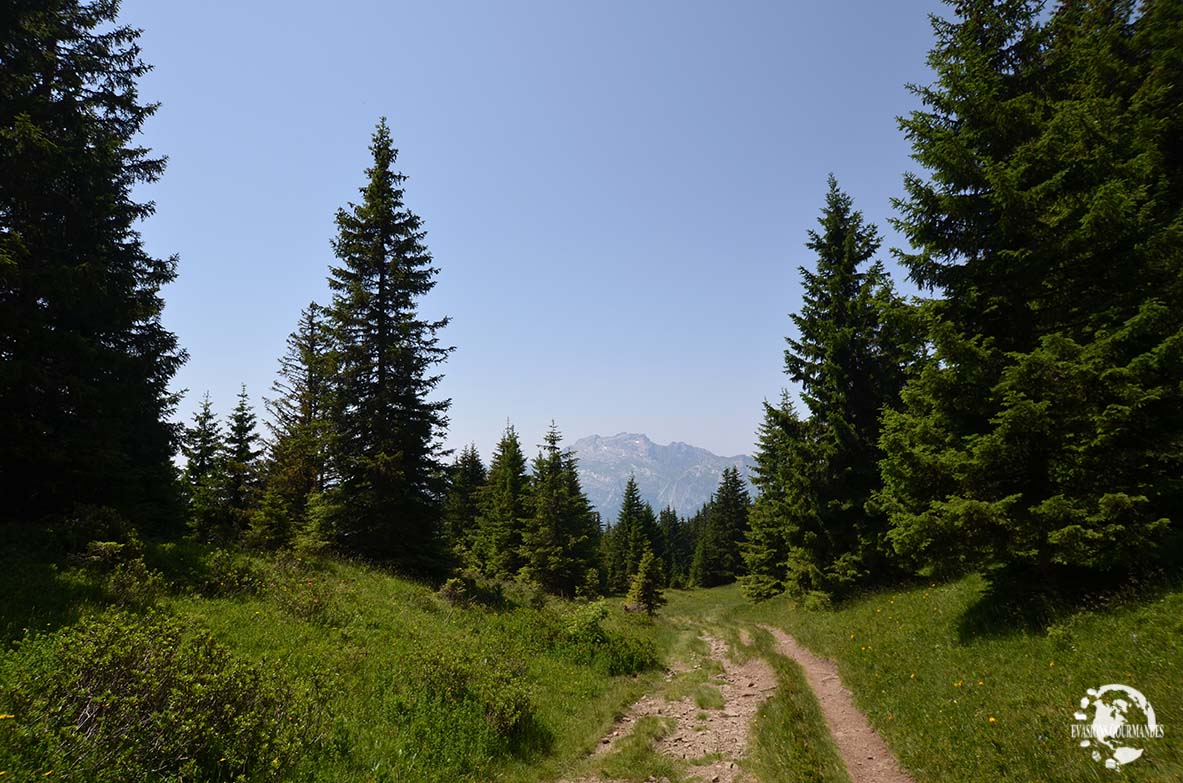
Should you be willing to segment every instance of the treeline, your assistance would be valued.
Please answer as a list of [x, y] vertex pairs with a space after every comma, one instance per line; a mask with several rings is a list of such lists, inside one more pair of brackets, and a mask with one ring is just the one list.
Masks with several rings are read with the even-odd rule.
[[450, 402], [433, 396], [449, 349], [439, 339], [448, 319], [428, 319], [417, 307], [437, 276], [420, 219], [405, 205], [405, 184], [387, 123], [377, 125], [360, 197], [337, 212], [330, 302], [305, 308], [282, 357], [263, 437], [245, 394], [223, 422], [204, 401], [188, 428], [171, 422], [180, 398], [168, 386], [186, 354], [161, 323], [161, 287], [174, 279], [177, 261], [149, 256], [135, 227], [153, 208], [132, 198], [134, 186], [159, 179], [165, 163], [135, 142], [154, 106], [140, 102], [138, 31], [118, 25], [116, 1], [21, 5], [0, 34], [0, 412], [4, 441], [0, 459], [6, 521], [34, 529], [123, 516], [143, 532], [269, 547], [325, 547], [431, 576], [470, 567], [490, 576], [526, 578], [560, 594], [622, 589], [641, 567], [665, 584], [717, 584], [741, 577], [751, 595], [831, 595], [913, 574], [985, 570], [997, 581], [1051, 584], [1178, 562], [1178, 517], [1183, 504], [1183, 63], [1183, 5], [1178, 0], [1061, 2], [1049, 11], [1033, 0], [956, 0], [949, 20], [934, 18], [933, 84], [912, 88], [922, 106], [899, 121], [926, 176], [907, 175], [894, 224], [911, 246], [894, 254], [928, 298], [904, 301], [877, 259], [882, 239], [833, 180], [808, 247], [817, 260], [802, 272], [805, 296], [784, 355], [785, 374], [800, 390], [801, 410], [787, 396], [764, 409], [752, 504], [732, 472], [706, 508], [687, 520], [646, 507], [632, 489], [615, 521], [600, 525], [579, 486], [574, 459], [552, 429], [530, 468], [511, 429], [486, 468], [471, 448], [450, 463], [442, 444]]
[[736, 532], [714, 533], [713, 511], [683, 522], [667, 510], [659, 521], [637, 501], [606, 536], [579, 483], [575, 459], [553, 426], [530, 465], [514, 429], [508, 427], [487, 468], [471, 446], [450, 461], [442, 446], [450, 401], [433, 397], [449, 349], [438, 336], [449, 320], [425, 318], [418, 306], [437, 276], [420, 218], [405, 205], [405, 177], [396, 170], [397, 152], [385, 119], [375, 129], [359, 198], [337, 211], [328, 303], [309, 303], [289, 336], [261, 425], [244, 386], [232, 411], [220, 416], [206, 394], [187, 426], [169, 423], [180, 398], [167, 387], [186, 355], [160, 323], [162, 286], [174, 279], [177, 260], [148, 257], [134, 226], [153, 209], [132, 199], [132, 187], [160, 177], [164, 164], [134, 142], [153, 106], [139, 102], [136, 82], [149, 68], [139, 59], [138, 31], [118, 25], [116, 2], [67, 3], [21, 9], [14, 23], [0, 30], [5, 76], [0, 82], [0, 358], [0, 399], [5, 438], [0, 463], [6, 497], [4, 521], [35, 529], [72, 529], [80, 536], [113, 537], [130, 522], [140, 533], [270, 549], [331, 550], [434, 578], [465, 569], [493, 579], [521, 579], [563, 596], [627, 590], [640, 570], [645, 605], [654, 605], [653, 585], [734, 578]]
[[785, 352], [785, 374], [801, 388], [802, 411], [787, 397], [764, 408], [755, 481], [759, 489], [744, 550], [748, 594], [760, 599], [783, 591], [818, 598], [911, 575], [983, 570], [1000, 586], [1080, 585], [1149, 568], [1179, 567], [1179, 516], [1183, 507], [1183, 260], [1183, 3], [1079, 2], [1058, 4], [1048, 15], [1040, 2], [960, 0], [950, 20], [933, 18], [936, 44], [928, 57], [936, 82], [911, 89], [923, 106], [899, 121], [926, 176], [907, 175], [894, 223], [912, 246], [894, 253], [913, 281], [932, 296], [905, 304], [874, 257], [881, 239], [832, 180], [818, 228], [808, 239], [817, 263], [803, 272], [804, 302]]

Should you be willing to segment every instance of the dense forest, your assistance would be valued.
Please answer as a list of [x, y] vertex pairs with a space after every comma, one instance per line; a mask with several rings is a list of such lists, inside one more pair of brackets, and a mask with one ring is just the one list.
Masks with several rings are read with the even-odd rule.
[[[419, 307], [438, 275], [422, 218], [410, 210], [392, 127], [380, 118], [370, 138], [371, 163], [358, 178], [358, 197], [337, 210], [327, 273], [331, 299], [306, 305], [280, 356], [262, 414], [244, 386], [232, 411], [216, 411], [206, 393], [189, 422], [175, 421], [181, 395], [170, 385], [187, 352], [162, 324], [162, 288], [176, 276], [177, 259], [150, 256], [136, 228], [154, 209], [133, 193], [164, 175], [164, 161], [136, 140], [156, 107], [139, 99], [136, 85], [146, 72], [134, 29], [119, 24], [117, 0], [10, 3], [0, 28], [0, 475], [4, 534], [13, 542], [39, 542], [58, 563], [116, 562], [121, 595], [136, 595], [163, 577], [141, 553], [165, 541], [207, 548], [234, 580], [237, 553], [359, 562], [426, 584], [457, 604], [515, 588], [580, 601], [623, 595], [625, 607], [652, 615], [668, 590], [738, 583], [751, 601], [784, 595], [818, 609], [876, 589], [980, 572], [994, 591], [1046, 595], [1157, 574], [1179, 575], [1183, 555], [1183, 111], [1183, 4], [1175, 2], [956, 0], [934, 24], [931, 84], [910, 87], [920, 107], [898, 120], [920, 172], [905, 176], [893, 223], [909, 246], [890, 249], [835, 179], [819, 184], [820, 216], [805, 240], [801, 305], [786, 325], [785, 392], [762, 405], [753, 494], [733, 467], [701, 510], [653, 509], [630, 478], [616, 518], [600, 520], [580, 486], [577, 459], [554, 424], [533, 450], [510, 424], [486, 462], [475, 446], [446, 451], [450, 401], [437, 395], [448, 356], [447, 319], [427, 320]], [[923, 295], [901, 296], [885, 262], [889, 254]], [[165, 638], [183, 631], [154, 614], [152, 634]], [[200, 760], [170, 766], [180, 779], [206, 766]]]

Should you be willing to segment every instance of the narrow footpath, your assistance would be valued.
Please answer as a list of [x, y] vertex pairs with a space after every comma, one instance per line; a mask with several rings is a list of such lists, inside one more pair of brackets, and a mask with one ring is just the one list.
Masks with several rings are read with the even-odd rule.
[[[646, 718], [660, 720], [662, 729], [649, 746], [652, 753], [684, 763], [683, 780], [700, 783], [761, 783], [744, 766], [755, 717], [761, 705], [774, 694], [779, 683], [769, 663], [758, 656], [735, 654], [726, 642], [699, 629], [697, 646], [700, 651], [673, 663], [661, 686], [632, 704], [599, 743], [583, 768], [595, 771]], [[914, 783], [854, 703], [850, 692], [841, 682], [835, 664], [810, 652], [784, 631], [770, 626], [760, 626], [774, 637], [779, 653], [799, 664], [819, 706], [852, 783]], [[593, 773], [567, 778], [558, 783], [621, 783], [615, 779]], [[667, 778], [649, 777], [651, 783], [669, 783]], [[745, 646], [750, 642], [746, 629], [739, 636]]]

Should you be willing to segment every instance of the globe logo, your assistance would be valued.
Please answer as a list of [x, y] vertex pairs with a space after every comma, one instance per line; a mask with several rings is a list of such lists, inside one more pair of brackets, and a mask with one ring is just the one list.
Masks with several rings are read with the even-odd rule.
[[1110, 684], [1086, 690], [1087, 695], [1080, 700], [1080, 710], [1073, 714], [1078, 723], [1072, 726], [1072, 736], [1080, 740], [1080, 747], [1093, 749], [1091, 753], [1093, 759], [1111, 769], [1133, 762], [1143, 755], [1142, 740], [1163, 737], [1162, 727], [1158, 725], [1153, 707], [1140, 691], [1122, 684]]

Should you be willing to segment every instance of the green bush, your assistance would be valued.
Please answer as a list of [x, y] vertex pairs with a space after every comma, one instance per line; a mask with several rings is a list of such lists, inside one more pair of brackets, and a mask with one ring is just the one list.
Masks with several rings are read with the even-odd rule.
[[152, 606], [167, 590], [167, 582], [160, 572], [150, 569], [142, 558], [136, 558], [116, 566], [105, 581], [104, 590], [109, 600], [120, 605], [142, 609]]
[[477, 706], [489, 728], [500, 738], [510, 738], [519, 733], [534, 720], [530, 691], [523, 672], [501, 659], [478, 655], [469, 650], [454, 648], [439, 648], [418, 653], [412, 667], [419, 677], [416, 687], [425, 699], [451, 705], [469, 704]]
[[610, 675], [632, 674], [654, 668], [659, 664], [655, 646], [649, 641], [606, 628], [603, 623], [608, 616], [608, 609], [605, 602], [599, 601], [589, 604], [577, 606], [563, 618], [562, 631], [557, 647], [562, 656], [576, 663], [595, 667]]
[[0, 766], [16, 777], [53, 774], [55, 778], [99, 783], [144, 780], [252, 780], [286, 767], [321, 736], [321, 719], [308, 693], [296, 690], [273, 665], [251, 665], [238, 659], [206, 633], [187, 631], [178, 620], [158, 613], [140, 616], [115, 611], [54, 633], [27, 637], [0, 659], [0, 712], [14, 716], [0, 723]]
[[93, 573], [104, 574], [110, 573], [118, 566], [143, 555], [143, 544], [132, 534], [126, 542], [112, 541], [89, 541], [82, 551], [71, 554], [68, 559], [70, 563]]
[[220, 597], [236, 595], [251, 595], [259, 593], [264, 583], [264, 573], [249, 557], [239, 556], [225, 549], [216, 549], [204, 559], [205, 575], [200, 586], [202, 594], [208, 597]]
[[108, 507], [101, 506], [79, 505], [62, 517], [51, 522], [52, 535], [60, 549], [68, 553], [77, 553], [85, 550], [92, 541], [115, 542], [125, 542], [134, 538], [134, 529], [130, 522], [118, 512]]
[[438, 592], [439, 597], [451, 606], [467, 606], [471, 599], [471, 594], [468, 586], [463, 579], [456, 577], [451, 577], [442, 585]]

